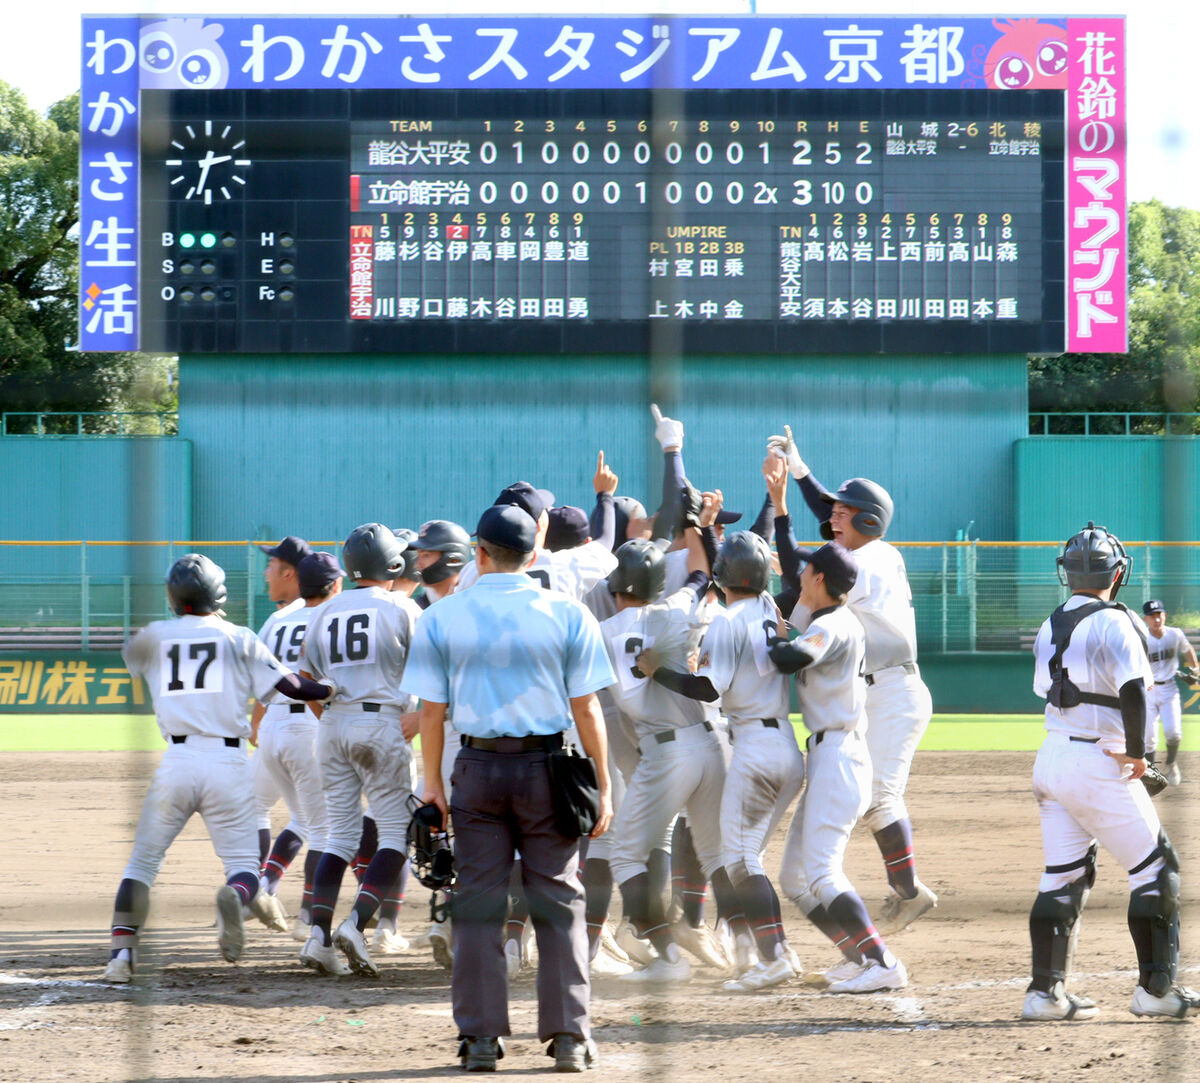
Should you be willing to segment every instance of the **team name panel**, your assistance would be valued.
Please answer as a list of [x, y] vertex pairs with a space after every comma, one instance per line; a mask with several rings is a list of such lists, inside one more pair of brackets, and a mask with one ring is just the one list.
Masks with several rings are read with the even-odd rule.
[[855, 91], [142, 91], [141, 163], [143, 349], [188, 352], [468, 352], [585, 353], [663, 348], [693, 353], [968, 353], [1061, 351], [1064, 340], [1063, 96], [1059, 91]]

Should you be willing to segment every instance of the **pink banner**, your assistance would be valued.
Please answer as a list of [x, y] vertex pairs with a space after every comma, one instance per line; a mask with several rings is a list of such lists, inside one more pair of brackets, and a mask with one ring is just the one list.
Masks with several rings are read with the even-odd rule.
[[1068, 352], [1123, 353], [1128, 349], [1126, 143], [1125, 23], [1121, 18], [1068, 19], [1069, 47], [1067, 109], [1067, 294]]

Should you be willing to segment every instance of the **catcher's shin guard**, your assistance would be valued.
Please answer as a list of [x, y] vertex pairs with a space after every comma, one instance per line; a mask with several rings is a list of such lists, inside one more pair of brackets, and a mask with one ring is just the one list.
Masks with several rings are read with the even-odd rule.
[[1082, 859], [1064, 866], [1047, 866], [1046, 873], [1064, 873], [1079, 867], [1083, 872], [1080, 876], [1059, 889], [1038, 894], [1031, 909], [1029, 922], [1032, 951], [1032, 971], [1035, 987], [1048, 989], [1054, 982], [1067, 980], [1074, 958], [1081, 915], [1095, 880], [1098, 845], [1094, 842]]
[[1178, 969], [1180, 920], [1179, 915], [1180, 885], [1178, 856], [1164, 831], [1160, 832], [1158, 845], [1148, 858], [1130, 872], [1138, 871], [1160, 856], [1164, 861], [1155, 880], [1131, 892], [1127, 918], [1129, 930], [1137, 951], [1141, 983], [1155, 996], [1163, 997], [1175, 981]]

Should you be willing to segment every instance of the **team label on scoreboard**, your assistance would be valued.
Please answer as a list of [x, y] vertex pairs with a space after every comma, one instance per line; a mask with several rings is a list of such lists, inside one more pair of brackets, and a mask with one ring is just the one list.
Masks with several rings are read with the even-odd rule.
[[101, 16], [84, 19], [81, 142], [80, 343], [83, 349], [274, 352], [579, 352], [646, 349], [657, 325], [673, 327], [685, 352], [953, 353], [1123, 351], [1126, 342], [1123, 21], [1103, 18], [753, 17], [314, 18]]

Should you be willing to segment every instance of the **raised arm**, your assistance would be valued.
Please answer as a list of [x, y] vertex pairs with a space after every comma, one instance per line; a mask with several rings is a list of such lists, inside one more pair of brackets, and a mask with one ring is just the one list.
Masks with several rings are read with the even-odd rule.
[[604, 450], [599, 450], [597, 464], [593, 480], [596, 502], [589, 519], [589, 528], [592, 540], [599, 542], [608, 549], [613, 549], [615, 543], [616, 517], [613, 499], [617, 489], [619, 477], [605, 464]]

